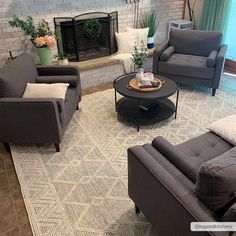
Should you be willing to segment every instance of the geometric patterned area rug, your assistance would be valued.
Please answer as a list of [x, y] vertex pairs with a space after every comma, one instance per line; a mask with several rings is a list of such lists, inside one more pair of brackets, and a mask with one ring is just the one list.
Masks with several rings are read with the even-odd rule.
[[[179, 101], [178, 116], [176, 120], [172, 117], [167, 120], [151, 126], [142, 126], [138, 133], [135, 126], [125, 123], [119, 122], [114, 107], [114, 93], [112, 89], [84, 96], [80, 105], [80, 111], [75, 113], [62, 141], [60, 154], [55, 152], [54, 146], [50, 145], [34, 146], [15, 145], [11, 147], [13, 159], [33, 232], [37, 236], [90, 236], [115, 235], [130, 236], [157, 235], [149, 222], [142, 214], [136, 215], [134, 211], [134, 204], [129, 198], [127, 192], [127, 148], [133, 145], [149, 143], [156, 136], [163, 136], [174, 144], [180, 143], [190, 138], [204, 133], [211, 122], [232, 114], [236, 114], [236, 97], [218, 89], [216, 96], [212, 97], [207, 89], [200, 88], [190, 89], [181, 89]], [[175, 100], [175, 95], [171, 98]]]

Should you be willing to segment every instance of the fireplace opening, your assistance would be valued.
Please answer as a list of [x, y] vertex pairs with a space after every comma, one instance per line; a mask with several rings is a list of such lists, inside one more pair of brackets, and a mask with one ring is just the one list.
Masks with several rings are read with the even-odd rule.
[[68, 56], [69, 61], [83, 61], [110, 55], [117, 51], [117, 47], [115, 37], [115, 32], [118, 32], [118, 11], [110, 13], [96, 12], [83, 14], [73, 17], [55, 17], [54, 20], [55, 29], [57, 36], [57, 42], [58, 52], [65, 52]]

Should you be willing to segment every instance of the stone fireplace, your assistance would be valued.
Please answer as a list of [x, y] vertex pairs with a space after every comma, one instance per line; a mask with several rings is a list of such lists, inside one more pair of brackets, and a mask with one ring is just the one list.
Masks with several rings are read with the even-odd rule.
[[[58, 36], [58, 40], [57, 44], [59, 52], [63, 52], [67, 53], [70, 61], [83, 61], [110, 55], [116, 52], [117, 48], [115, 38], [115, 32], [118, 32], [118, 11], [109, 13], [97, 12], [92, 12], [79, 15], [72, 17], [54, 17], [54, 23], [55, 29]], [[85, 29], [86, 25], [91, 19], [95, 19], [95, 23], [99, 28], [99, 32], [94, 39], [86, 35]], [[93, 28], [94, 26], [90, 24], [89, 33], [93, 34], [94, 29]]]
[[[33, 1], [29, 0], [25, 1], [21, 0], [2, 0], [3, 4], [0, 3], [0, 68], [8, 62], [9, 51], [12, 51], [14, 56], [16, 56], [25, 51], [32, 52], [32, 45], [25, 37], [19, 28], [11, 28], [8, 22], [13, 16], [18, 16], [23, 19], [27, 16], [32, 16], [35, 22], [44, 19], [49, 22], [51, 29], [54, 30], [54, 17], [61, 17], [65, 18], [69, 16], [70, 21], [71, 17], [90, 12], [111, 12], [118, 11], [118, 20], [119, 32], [123, 32], [127, 26], [134, 27], [135, 3], [135, 0], [128, 4], [126, 0], [87, 0], [83, 1], [73, 0], [69, 1], [61, 0], [41, 0]], [[141, 17], [144, 12], [150, 9], [153, 9], [157, 11], [160, 23], [155, 39], [155, 43], [162, 42], [167, 37], [168, 27], [168, 21], [175, 19], [180, 19], [182, 16], [183, 4], [184, 0], [140, 0], [139, 5], [139, 17]], [[54, 47], [52, 52], [54, 56], [57, 54], [57, 47]]]

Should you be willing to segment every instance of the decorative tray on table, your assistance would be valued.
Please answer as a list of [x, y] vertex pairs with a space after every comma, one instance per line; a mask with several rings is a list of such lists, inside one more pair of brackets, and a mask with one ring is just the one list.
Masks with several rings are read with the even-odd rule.
[[150, 85], [141, 85], [141, 84], [137, 82], [136, 78], [132, 79], [129, 83], [128, 88], [131, 89], [142, 92], [151, 92], [159, 90], [165, 82], [164, 80], [161, 80], [157, 78], [154, 78], [154, 80], [152, 80]]

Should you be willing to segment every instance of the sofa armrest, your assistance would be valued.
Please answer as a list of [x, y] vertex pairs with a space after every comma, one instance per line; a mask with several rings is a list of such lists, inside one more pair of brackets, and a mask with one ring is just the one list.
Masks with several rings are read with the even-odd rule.
[[218, 221], [218, 218], [188, 189], [178, 181], [157, 161], [139, 145], [128, 149], [128, 191], [131, 198], [149, 220], [162, 231], [162, 227], [166, 232], [162, 235], [174, 235], [174, 232], [178, 232], [182, 235], [188, 235], [190, 231], [190, 223], [194, 221], [205, 222]]
[[[76, 87], [76, 89], [78, 92], [79, 97], [79, 101], [81, 101], [81, 87], [80, 74], [79, 67], [75, 66], [56, 66], [52, 65], [54, 66], [37, 66], [38, 75], [37, 82], [40, 83], [56, 83], [61, 82], [65, 83], [65, 82], [69, 83], [71, 87]], [[41, 77], [45, 76], [45, 78], [43, 78]], [[51, 82], [48, 81], [50, 80]], [[61, 75], [61, 79], [60, 77]], [[72, 77], [73, 75], [73, 79]]]
[[220, 49], [216, 58], [216, 59], [214, 78], [212, 83], [212, 87], [214, 88], [218, 88], [220, 80], [224, 67], [225, 58], [227, 50], [227, 45], [222, 45]]
[[176, 49], [172, 46], [170, 46], [166, 48], [161, 55], [160, 58], [161, 61], [167, 61], [171, 56], [172, 55], [174, 54], [175, 50]]
[[63, 130], [59, 115], [59, 111], [60, 107], [58, 103], [57, 99], [42, 99], [20, 98], [0, 98], [0, 142], [32, 143], [60, 143], [62, 136]]
[[218, 54], [218, 51], [214, 50], [213, 51], [212, 50], [208, 56], [207, 60], [206, 61], [206, 66], [209, 67], [214, 67], [216, 62], [216, 58]]
[[39, 76], [72, 76], [76, 76], [80, 77], [80, 75], [79, 68], [76, 66], [58, 66], [52, 65], [54, 66], [37, 66], [37, 71]]
[[153, 72], [156, 73], [157, 73], [158, 68], [156, 67], [158, 67], [158, 63], [160, 59], [161, 54], [165, 51], [164, 50], [168, 48], [169, 41], [167, 40], [164, 41], [159, 45], [155, 48], [153, 55]]
[[71, 86], [69, 87], [77, 87], [79, 85], [80, 81], [80, 80], [78, 76], [68, 76], [70, 75], [64, 76], [64, 75], [62, 76], [38, 76], [36, 80], [37, 83], [67, 83]]
[[229, 209], [226, 213], [222, 218], [222, 221], [225, 222], [236, 222], [236, 203], [234, 203]]

